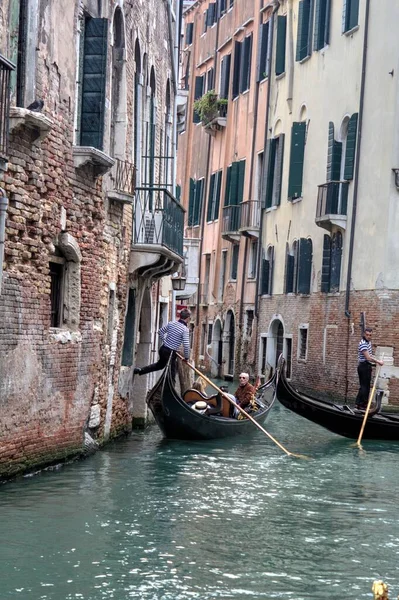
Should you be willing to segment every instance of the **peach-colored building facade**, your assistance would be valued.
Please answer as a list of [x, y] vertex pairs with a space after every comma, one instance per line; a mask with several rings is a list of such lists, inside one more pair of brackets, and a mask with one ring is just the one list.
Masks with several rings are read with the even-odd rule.
[[[270, 40], [269, 29], [271, 6], [260, 10], [259, 3], [252, 0], [227, 0], [216, 3], [199, 0], [186, 11], [184, 17], [184, 39], [181, 56], [181, 87], [187, 90], [186, 123], [178, 142], [177, 182], [181, 185], [181, 199], [188, 216], [185, 233], [187, 252], [191, 249], [193, 239], [197, 239], [198, 257], [197, 265], [198, 291], [187, 300], [188, 291], [181, 293], [182, 302], [189, 304], [193, 314], [193, 356], [197, 363], [216, 375], [229, 377], [244, 369], [256, 376], [255, 304], [257, 293], [257, 264], [259, 260], [260, 204], [259, 197], [265, 141], [265, 124], [268, 88], [267, 75]], [[195, 113], [194, 100], [202, 97], [203, 113]], [[190, 281], [195, 281], [192, 262], [187, 274]], [[208, 94], [213, 90], [218, 95]]]

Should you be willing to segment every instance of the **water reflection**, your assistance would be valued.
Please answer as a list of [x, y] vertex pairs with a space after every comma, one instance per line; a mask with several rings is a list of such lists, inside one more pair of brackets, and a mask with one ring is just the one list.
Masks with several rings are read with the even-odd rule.
[[156, 427], [114, 444], [86, 461], [0, 487], [0, 534], [3, 541], [0, 551], [1, 600], [11, 598], [97, 600], [139, 598], [145, 600], [275, 599], [314, 599], [369, 598], [372, 579], [382, 577], [399, 592], [399, 528], [396, 497], [396, 458], [398, 446], [365, 441], [363, 453], [344, 440], [278, 407], [267, 424], [267, 430], [292, 451], [313, 456], [309, 461], [288, 458], [260, 433], [247, 440], [191, 443], [163, 441]]

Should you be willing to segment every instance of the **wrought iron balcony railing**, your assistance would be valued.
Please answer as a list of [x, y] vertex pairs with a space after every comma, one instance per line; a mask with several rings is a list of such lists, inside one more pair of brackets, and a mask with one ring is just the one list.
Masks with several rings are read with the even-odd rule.
[[110, 177], [112, 181], [114, 190], [120, 193], [130, 196], [134, 196], [136, 185], [136, 167], [130, 162], [121, 160], [116, 158], [115, 163], [111, 170]]
[[241, 225], [240, 227], [243, 233], [247, 232], [255, 232], [259, 231], [260, 226], [261, 212], [261, 202], [257, 200], [250, 200], [242, 203], [241, 208]]
[[318, 192], [317, 205], [316, 218], [320, 218], [329, 215], [347, 215], [347, 206], [349, 182], [345, 181], [332, 181], [319, 186], [318, 187]]
[[10, 77], [11, 71], [15, 68], [13, 64], [0, 55], [0, 159], [7, 159], [8, 155], [9, 124], [10, 96]]
[[242, 204], [237, 205], [224, 206], [223, 210], [222, 229], [222, 234], [234, 233], [238, 233], [240, 228], [241, 220], [241, 214]]
[[154, 187], [152, 188], [137, 187], [135, 198], [134, 225], [133, 239], [135, 245], [154, 245], [163, 246], [182, 257], [183, 256], [184, 209], [181, 205], [170, 193], [167, 189]]

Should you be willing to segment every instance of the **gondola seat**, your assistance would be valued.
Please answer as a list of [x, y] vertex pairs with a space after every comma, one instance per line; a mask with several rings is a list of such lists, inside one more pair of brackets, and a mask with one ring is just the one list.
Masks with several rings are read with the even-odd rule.
[[230, 403], [222, 395], [218, 394], [209, 397], [194, 389], [188, 389], [183, 395], [183, 400], [189, 404], [193, 404], [198, 401], [204, 401], [208, 404], [208, 408], [206, 412], [207, 415], [211, 415], [220, 414], [225, 417], [230, 417]]

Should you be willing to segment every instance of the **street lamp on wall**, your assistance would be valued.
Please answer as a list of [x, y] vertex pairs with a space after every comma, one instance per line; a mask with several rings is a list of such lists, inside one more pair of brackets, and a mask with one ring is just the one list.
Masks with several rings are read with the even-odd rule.
[[176, 276], [172, 276], [171, 278], [173, 291], [183, 291], [185, 288], [186, 282], [186, 278], [181, 276], [177, 274]]

